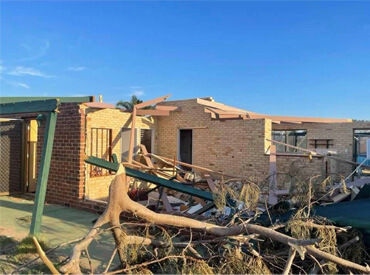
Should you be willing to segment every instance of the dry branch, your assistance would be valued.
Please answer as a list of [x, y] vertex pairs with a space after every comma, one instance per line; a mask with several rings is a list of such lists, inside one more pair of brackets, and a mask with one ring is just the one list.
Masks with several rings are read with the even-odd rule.
[[53, 264], [46, 255], [36, 238], [37, 237], [32, 237], [34, 243], [36, 247], [38, 253], [40, 257], [47, 267], [48, 267], [52, 274], [60, 274], [58, 270], [55, 268]]
[[[189, 218], [166, 214], [161, 214], [154, 212], [142, 205], [130, 199], [127, 193], [129, 187], [124, 168], [121, 164], [120, 168], [110, 186], [109, 201], [106, 209], [96, 222], [94, 226], [83, 240], [75, 245], [70, 261], [60, 269], [64, 273], [81, 273], [79, 263], [82, 250], [86, 249], [91, 242], [98, 233], [101, 226], [109, 222], [114, 228], [114, 234], [117, 241], [121, 235], [121, 231], [119, 218], [122, 212], [127, 212], [132, 214], [153, 224], [195, 229], [202, 232], [218, 236], [233, 236], [243, 234], [257, 234], [281, 243], [295, 247], [296, 249], [304, 246], [308, 254], [328, 260], [343, 266], [355, 269], [364, 273], [370, 273], [370, 268], [346, 260], [322, 251], [312, 246], [317, 240], [299, 240], [266, 227], [248, 223], [244, 223], [227, 227], [217, 225]], [[145, 238], [134, 237], [130, 236], [128, 240], [137, 242], [136, 241], [140, 240], [142, 244], [153, 244], [152, 240]], [[119, 249], [119, 242], [117, 246]]]

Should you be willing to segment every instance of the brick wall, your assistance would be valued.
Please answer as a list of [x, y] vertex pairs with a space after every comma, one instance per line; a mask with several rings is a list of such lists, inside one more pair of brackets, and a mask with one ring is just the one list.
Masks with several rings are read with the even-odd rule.
[[[64, 103], [60, 105], [58, 113], [54, 139], [46, 197], [47, 202], [61, 204], [67, 206], [78, 207], [81, 201], [84, 197], [84, 185], [83, 187], [85, 172], [84, 160], [85, 140], [84, 130], [85, 124], [84, 111], [80, 109], [80, 105], [75, 103]], [[39, 128], [38, 137], [38, 159], [40, 160], [44, 140], [45, 126], [43, 122]]]
[[265, 140], [266, 135], [271, 135], [266, 130], [269, 124], [264, 119], [256, 120], [221, 120], [211, 119], [210, 114], [204, 112], [204, 106], [197, 104], [195, 99], [190, 100], [172, 101], [164, 103], [167, 105], [180, 106], [180, 111], [171, 112], [171, 115], [167, 117], [159, 117], [157, 120], [156, 141], [155, 152], [160, 155], [172, 158], [178, 156], [178, 139], [179, 129], [193, 129], [193, 164], [209, 168], [215, 171], [219, 171], [232, 176], [255, 176], [262, 177], [267, 176], [265, 167], [268, 165], [268, 156], [264, 155], [266, 145]]
[[[201, 166], [230, 175], [249, 177], [257, 177], [256, 180], [260, 180], [268, 176], [269, 168], [269, 155], [264, 153], [268, 152], [269, 144], [264, 138], [271, 139], [271, 130], [307, 129], [307, 139], [333, 139], [334, 144], [329, 150], [335, 150], [339, 158], [352, 161], [353, 149], [353, 129], [370, 129], [370, 121], [356, 121], [352, 123], [332, 123], [328, 124], [316, 123], [308, 123], [296, 124], [288, 123], [274, 124], [269, 119], [247, 120], [220, 120], [212, 119], [210, 115], [204, 112], [204, 106], [197, 104], [196, 99], [169, 101], [160, 104], [165, 105], [179, 106], [179, 110], [171, 113], [170, 117], [158, 117], [157, 122], [157, 128], [155, 153], [171, 158], [178, 157], [178, 143], [179, 129], [193, 129], [193, 164]], [[307, 154], [299, 155], [277, 155], [277, 172], [288, 174], [290, 170], [296, 166], [305, 169], [305, 174], [312, 175], [324, 175], [328, 173], [332, 175], [347, 175], [353, 170], [353, 165], [325, 158], [308, 158]], [[314, 149], [312, 145], [308, 145], [308, 149]]]
[[[118, 159], [120, 159], [121, 151], [121, 128], [131, 128], [131, 113], [122, 112], [117, 109], [86, 109], [87, 114], [86, 117], [87, 124], [86, 125], [86, 155], [90, 155], [91, 150], [90, 146], [91, 128], [97, 128], [112, 129], [112, 153], [117, 155]], [[90, 165], [86, 164], [86, 189], [85, 193], [87, 199], [96, 200], [103, 200], [108, 196], [110, 183], [114, 176], [115, 175], [110, 175], [91, 177], [89, 173]], [[142, 129], [150, 129], [154, 127], [154, 123], [152, 119], [138, 116], [135, 122], [135, 127]]]
[[[85, 158], [89, 155], [90, 150], [89, 146], [90, 142], [89, 138], [92, 127], [112, 129], [113, 139], [113, 148], [112, 152], [120, 156], [121, 150], [121, 137], [120, 135], [122, 127], [131, 128], [131, 123], [130, 114], [113, 109], [99, 109], [87, 108], [83, 105], [75, 103], [62, 103], [59, 107], [55, 132], [46, 196], [46, 202], [69, 206], [96, 212], [102, 211], [105, 206], [105, 202], [99, 200], [105, 198], [108, 194], [108, 189], [113, 176], [109, 176], [90, 178], [88, 171], [89, 165], [84, 162]], [[45, 131], [45, 123], [41, 123], [38, 129], [37, 153], [38, 163], [37, 171], [39, 170]], [[152, 118], [137, 117], [136, 122], [136, 128], [149, 129], [153, 128], [154, 122]], [[24, 113], [20, 114], [4, 115], [1, 117], [14, 118], [35, 118], [39, 113]], [[12, 154], [20, 154], [22, 146], [18, 146], [19, 152], [12, 151]]]
[[[59, 107], [58, 111], [50, 168], [47, 186], [46, 198], [46, 202], [59, 204], [69, 206], [78, 207], [81, 203], [84, 193], [84, 187], [83, 185], [85, 172], [84, 159], [85, 138], [84, 133], [85, 123], [84, 112], [80, 109], [80, 105], [76, 103], [62, 103]], [[40, 124], [38, 130], [37, 153], [37, 172], [39, 171], [45, 132], [45, 122]], [[18, 114], [3, 115], [3, 117], [24, 119], [22, 118], [30, 118], [35, 119], [39, 113], [22, 113]]]
[[[315, 139], [332, 139], [333, 144], [328, 150], [337, 152], [334, 156], [346, 161], [353, 161], [353, 151], [354, 147], [353, 140], [353, 133], [355, 129], [370, 129], [370, 121], [355, 121], [347, 123], [313, 123], [291, 124], [287, 123], [273, 124], [273, 129], [278, 130], [307, 129], [307, 149], [315, 151], [314, 145], [309, 141]], [[308, 162], [305, 169], [315, 175], [320, 173], [324, 176], [333, 176], [334, 179], [337, 180], [350, 174], [355, 167], [348, 162], [341, 161], [331, 158], [313, 158], [313, 160]], [[278, 171], [285, 172], [289, 170], [290, 163], [297, 161], [297, 157], [278, 155], [277, 160]], [[305, 156], [301, 161], [307, 162]]]

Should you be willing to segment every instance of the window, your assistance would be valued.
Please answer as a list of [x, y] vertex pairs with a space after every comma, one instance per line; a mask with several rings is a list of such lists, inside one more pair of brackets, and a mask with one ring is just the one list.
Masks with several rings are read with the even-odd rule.
[[300, 153], [298, 148], [293, 148], [296, 147], [307, 149], [307, 131], [305, 130], [280, 130], [278, 131], [272, 131], [272, 139], [279, 142], [293, 146], [295, 147], [292, 147], [284, 145], [285, 144], [276, 143], [276, 149], [277, 153]]
[[[112, 151], [112, 130], [103, 128], [92, 128], [90, 136], [90, 155], [109, 161], [111, 161]], [[91, 165], [90, 168], [90, 176], [93, 177], [109, 175], [110, 171], [97, 166]]]
[[310, 139], [309, 142], [311, 147], [312, 145], [315, 149], [320, 148], [324, 148], [328, 149], [333, 146], [334, 146], [334, 140], [332, 139]]
[[367, 148], [368, 144], [368, 139], [370, 139], [370, 129], [357, 129], [355, 130], [354, 131], [354, 161], [358, 163], [363, 163], [361, 162], [365, 161], [364, 165], [370, 166], [370, 160], [366, 160], [367, 156], [367, 152], [370, 148]]

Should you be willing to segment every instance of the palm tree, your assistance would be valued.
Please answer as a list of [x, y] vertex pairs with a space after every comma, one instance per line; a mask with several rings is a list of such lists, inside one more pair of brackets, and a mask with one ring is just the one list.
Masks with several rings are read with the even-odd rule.
[[131, 100], [129, 101], [124, 101], [120, 100], [120, 101], [116, 103], [116, 107], [124, 110], [130, 112], [134, 111], [133, 110], [134, 105], [138, 104], [143, 102], [143, 101], [137, 98], [136, 95], [132, 95]]

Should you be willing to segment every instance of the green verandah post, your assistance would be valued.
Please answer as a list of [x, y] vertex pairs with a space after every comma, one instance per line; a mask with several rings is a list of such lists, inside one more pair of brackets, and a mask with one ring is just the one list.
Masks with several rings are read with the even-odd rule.
[[38, 176], [34, 205], [31, 224], [30, 231], [30, 235], [36, 236], [40, 233], [41, 225], [41, 221], [43, 213], [46, 194], [47, 184], [49, 174], [50, 166], [53, 144], [56, 125], [57, 115], [57, 111], [53, 111], [43, 115], [46, 120], [45, 139], [43, 145], [41, 161]]
[[61, 103], [76, 103], [93, 102], [94, 98], [90, 96], [84, 97], [63, 97], [59, 98], [43, 97], [0, 97], [0, 115], [27, 113], [45, 113], [38, 116], [38, 121], [42, 120], [46, 125], [45, 129], [44, 140], [37, 183], [32, 219], [30, 230], [30, 235], [35, 235], [40, 234], [41, 222], [46, 194], [47, 184], [50, 167], [50, 163], [51, 159], [58, 108]]

